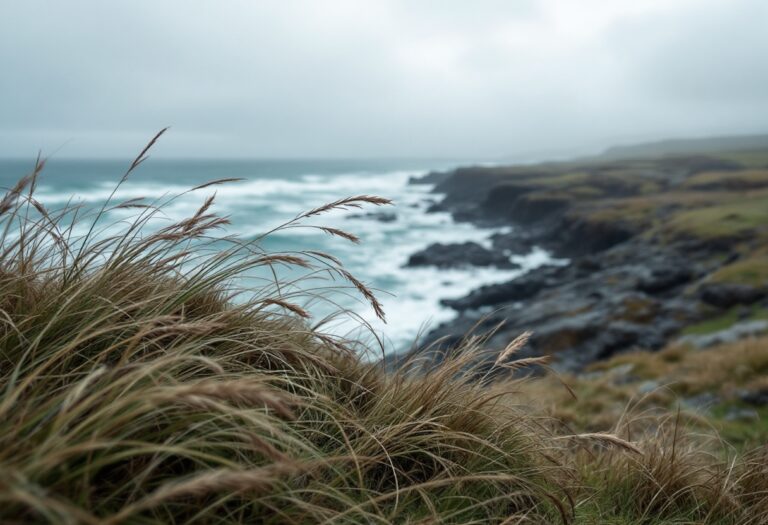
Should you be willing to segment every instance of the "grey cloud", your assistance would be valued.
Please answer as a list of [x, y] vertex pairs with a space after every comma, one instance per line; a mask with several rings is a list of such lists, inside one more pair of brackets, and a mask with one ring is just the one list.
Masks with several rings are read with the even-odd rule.
[[[768, 113], [768, 71], [763, 65], [768, 54], [768, 38], [760, 26], [768, 14], [762, 0], [674, 0], [638, 14], [635, 2], [587, 0], [584, 15], [572, 21], [557, 16], [571, 0], [481, 0], [476, 2], [407, 0], [280, 0], [219, 2], [180, 0], [121, 2], [28, 0], [4, 5], [0, 25], [0, 156], [25, 156], [41, 147], [48, 151], [62, 146], [60, 156], [123, 156], [162, 125], [174, 126], [158, 154], [173, 156], [409, 156], [492, 157], [527, 151], [586, 151], [629, 137], [658, 138], [675, 135], [763, 131]], [[619, 14], [604, 23], [598, 15], [609, 11]]]
[[620, 49], [626, 52], [627, 73], [642, 85], [651, 86], [653, 95], [665, 95], [682, 103], [698, 100], [713, 103], [721, 102], [737, 105], [755, 102], [765, 105], [768, 100], [768, 36], [765, 25], [768, 20], [768, 4], [762, 0], [735, 0], [702, 6], [692, 13], [671, 13], [677, 15], [658, 18], [647, 17], [616, 29], [621, 40]]

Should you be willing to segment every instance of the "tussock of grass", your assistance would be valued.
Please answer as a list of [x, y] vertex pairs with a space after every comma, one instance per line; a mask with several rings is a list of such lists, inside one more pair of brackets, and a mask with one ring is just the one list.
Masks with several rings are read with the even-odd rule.
[[[189, 219], [154, 230], [147, 227], [160, 211], [156, 204], [138, 200], [107, 204], [91, 218], [81, 209], [46, 210], [33, 196], [42, 162], [0, 201], [0, 323], [0, 523], [603, 523], [669, 523], [764, 523], [768, 513], [768, 473], [760, 469], [761, 453], [725, 466], [719, 460], [691, 461], [677, 450], [686, 442], [675, 426], [673, 436], [609, 434], [602, 432], [574, 435], [553, 430], [557, 427], [516, 402], [526, 382], [497, 381], [473, 368], [483, 338], [470, 338], [438, 367], [425, 370], [413, 362], [392, 373], [362, 356], [360, 343], [333, 337], [312, 324], [300, 288], [277, 282], [246, 290], [239, 278], [256, 268], [288, 265], [334, 277], [357, 291], [383, 316], [375, 296], [332, 256], [316, 252], [266, 253], [260, 247], [261, 238], [247, 242], [215, 234], [227, 221], [213, 214], [212, 197]], [[290, 220], [284, 227], [312, 227], [354, 242], [354, 235], [307, 223], [331, 209], [386, 204], [382, 199], [363, 195], [322, 206]], [[137, 216], [117, 235], [102, 225], [113, 207], [135, 208]], [[497, 367], [516, 369], [526, 362], [512, 360], [515, 346]], [[145, 159], [145, 149], [123, 179]], [[84, 223], [88, 234], [75, 235]]]
[[[768, 442], [768, 428], [761, 417], [738, 420], [727, 417], [734, 409], [749, 409], [760, 415], [764, 413], [765, 407], [747, 406], [739, 397], [745, 392], [756, 392], [768, 389], [768, 337], [763, 336], [700, 350], [681, 345], [672, 345], [659, 352], [634, 351], [622, 354], [592, 366], [589, 373], [579, 376], [571, 376], [564, 378], [577, 394], [577, 399], [558, 390], [554, 379], [546, 379], [530, 384], [524, 393], [525, 397], [537, 402], [554, 417], [565, 422], [573, 429], [587, 431], [607, 428], [619, 420], [630, 406], [634, 412], [664, 415], [682, 406], [684, 410], [680, 416], [700, 432], [711, 433], [714, 426], [734, 447], [742, 448], [760, 445]], [[712, 400], [699, 405], [690, 401], [703, 394]]]

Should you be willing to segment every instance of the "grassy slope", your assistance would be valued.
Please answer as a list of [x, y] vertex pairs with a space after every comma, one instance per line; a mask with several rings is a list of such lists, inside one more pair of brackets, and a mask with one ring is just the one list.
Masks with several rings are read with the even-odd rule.
[[[622, 354], [592, 366], [585, 374], [563, 378], [577, 393], [578, 400], [556, 388], [557, 382], [553, 377], [532, 383], [525, 393], [543, 403], [549, 414], [573, 428], [582, 431], [592, 431], [606, 428], [620, 419], [628, 410], [634, 414], [667, 414], [680, 408], [682, 417], [702, 432], [711, 432], [713, 428], [733, 447], [741, 450], [768, 443], [768, 413], [764, 407], [756, 407], [741, 400], [740, 393], [758, 391], [768, 388], [768, 336], [715, 346], [704, 350], [694, 350], [682, 345], [674, 345], [656, 353], [637, 351]], [[739, 408], [742, 418], [727, 417], [736, 413]]]
[[[765, 449], [727, 459], [687, 435], [682, 422], [662, 417], [628, 434], [626, 421], [616, 426], [616, 434], [572, 434], [524, 400], [539, 382], [491, 381], [467, 367], [483, 342], [474, 338], [436, 370], [415, 374], [414, 363], [389, 374], [351, 350], [356, 344], [333, 338], [310, 326], [301, 307], [302, 296], [269, 285], [252, 291], [237, 288], [232, 279], [256, 266], [288, 264], [337, 273], [377, 306], [369, 291], [326, 254], [265, 254], [257, 244], [210, 238], [223, 221], [209, 212], [213, 201], [207, 199], [194, 217], [152, 233], [143, 228], [154, 209], [141, 207], [133, 227], [120, 237], [73, 239], [72, 210], [47, 210], [34, 200], [35, 173], [0, 200], [0, 220], [5, 230], [0, 266], [0, 523], [437, 523], [765, 523], [768, 513], [768, 476]], [[303, 215], [291, 225], [305, 224], [330, 208], [381, 202], [365, 196], [335, 203]], [[513, 347], [498, 367], [516, 367]], [[233, 303], [235, 293], [251, 294], [252, 299]]]
[[530, 205], [521, 207], [535, 209], [537, 200], [548, 199], [566, 203], [568, 215], [575, 220], [608, 227], [622, 225], [654, 242], [671, 243], [679, 241], [691, 241], [710, 245], [713, 257], [733, 259], [707, 280], [762, 286], [768, 285], [768, 185], [768, 149], [746, 151], [715, 151], [702, 155], [682, 155], [619, 160], [594, 159], [590, 160], [545, 164], [529, 167], [495, 167], [478, 169], [477, 174], [500, 186], [521, 188], [519, 200], [506, 205], [512, 209], [527, 201]]

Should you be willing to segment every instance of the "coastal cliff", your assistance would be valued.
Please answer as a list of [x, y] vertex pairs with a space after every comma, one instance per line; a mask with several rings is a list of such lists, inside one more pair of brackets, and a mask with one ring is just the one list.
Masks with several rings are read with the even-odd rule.
[[[480, 287], [464, 297], [445, 299], [442, 303], [456, 311], [456, 318], [433, 329], [415, 352], [437, 361], [468, 332], [491, 332], [488, 345], [499, 350], [523, 330], [534, 331], [523, 355], [552, 355], [560, 369], [577, 371], [594, 362], [631, 349], [657, 350], [677, 340], [701, 347], [767, 330], [768, 238], [768, 143], [761, 147], [749, 143], [752, 149], [652, 156], [647, 148], [638, 150], [638, 158], [617, 159], [612, 156], [528, 166], [467, 167], [427, 176], [443, 199], [431, 209], [451, 212], [455, 219], [483, 225], [510, 225], [511, 232], [492, 236], [492, 251], [499, 257], [525, 253], [538, 246], [547, 249], [557, 257], [567, 259], [565, 264], [544, 266], [507, 282]], [[444, 267], [449, 249], [444, 246], [434, 255]], [[453, 249], [455, 259], [464, 258], [462, 245]], [[429, 263], [428, 251], [418, 254], [421, 264]]]

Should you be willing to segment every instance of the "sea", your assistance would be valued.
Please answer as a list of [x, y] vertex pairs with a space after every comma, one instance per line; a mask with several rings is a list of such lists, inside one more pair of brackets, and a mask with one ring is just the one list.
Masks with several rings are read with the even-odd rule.
[[[373, 341], [386, 352], [400, 352], [412, 347], [429, 328], [452, 318], [456, 313], [440, 304], [440, 299], [461, 297], [481, 285], [505, 281], [552, 260], [549, 254], [539, 248], [525, 254], [508, 254], [521, 268], [512, 270], [472, 267], [448, 269], [406, 267], [409, 256], [433, 243], [457, 243], [471, 240], [489, 247], [491, 235], [503, 229], [478, 227], [454, 220], [449, 213], [426, 211], [441, 198], [432, 185], [408, 183], [415, 176], [477, 162], [430, 159], [408, 160], [377, 159], [361, 160], [266, 159], [256, 160], [178, 160], [149, 158], [135, 170], [115, 194], [115, 202], [136, 198], [171, 200], [163, 209], [163, 221], [174, 221], [193, 215], [207, 197], [215, 193], [213, 211], [232, 221], [221, 233], [251, 241], [307, 210], [341, 198], [359, 195], [374, 195], [391, 199], [394, 204], [383, 208], [340, 210], [312, 218], [307, 224], [340, 228], [361, 238], [359, 245], [312, 228], [294, 228], [277, 231], [258, 241], [263, 249], [273, 252], [325, 251], [340, 259], [344, 267], [375, 292], [386, 313], [386, 323], [377, 318], [370, 306], [348, 283], [309, 278], [303, 282], [311, 291], [302, 301], [314, 319], [326, 321], [322, 329], [338, 335]], [[52, 211], [69, 203], [97, 209], [109, 197], [128, 166], [129, 160], [83, 160], [50, 158], [39, 179], [36, 198]], [[0, 160], [0, 186], [8, 188], [34, 167], [34, 159], [20, 160]], [[221, 178], [237, 178], [242, 180], [187, 193], [192, 187]], [[127, 210], [118, 210], [105, 220], [119, 225], [126, 217]], [[279, 279], [295, 279], [297, 269], [280, 269]]]

